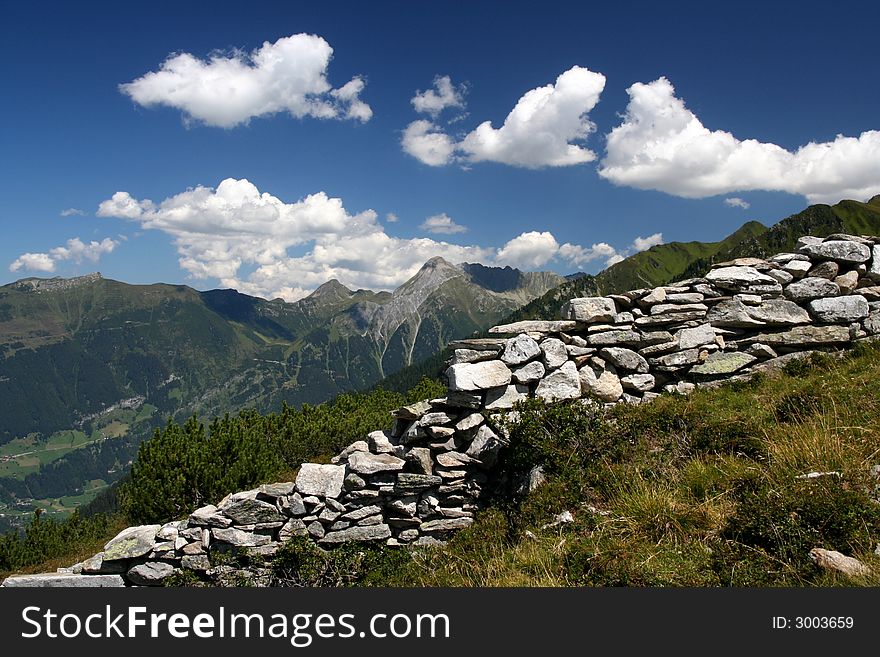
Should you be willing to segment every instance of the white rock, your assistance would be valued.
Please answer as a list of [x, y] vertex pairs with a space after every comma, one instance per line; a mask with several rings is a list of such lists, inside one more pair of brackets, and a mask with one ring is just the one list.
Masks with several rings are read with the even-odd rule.
[[384, 453], [392, 453], [394, 450], [394, 446], [391, 441], [391, 437], [386, 431], [373, 431], [368, 436], [368, 441], [371, 452], [379, 454]]
[[[296, 478], [296, 488], [299, 493], [306, 496], [315, 496], [336, 498], [341, 494], [345, 473], [345, 466], [337, 465], [324, 465], [309, 463], [305, 463], [301, 467]], [[365, 452], [355, 452], [355, 454], [362, 454]]]
[[646, 373], [650, 370], [647, 361], [640, 355], [636, 352], [629, 349], [618, 347], [603, 348], [599, 352], [600, 356], [617, 367], [622, 369], [639, 373]]
[[557, 368], [564, 364], [568, 359], [568, 353], [565, 345], [563, 341], [557, 338], [547, 338], [540, 343], [540, 348], [543, 354], [543, 359], [548, 369], [552, 370]]
[[617, 401], [623, 395], [623, 387], [620, 380], [615, 373], [609, 370], [605, 370], [597, 374], [590, 365], [581, 368], [579, 372], [579, 384], [582, 395], [593, 394], [602, 401], [611, 402]]
[[805, 244], [798, 249], [799, 252], [804, 253], [812, 257], [821, 258], [848, 263], [860, 263], [868, 261], [871, 257], [871, 250], [864, 244], [858, 242], [845, 240], [830, 240], [815, 244]]
[[[546, 370], [544, 365], [539, 361], [533, 361], [525, 365], [519, 367], [513, 370], [513, 378], [517, 380], [520, 383], [525, 384], [540, 380], [544, 375]], [[574, 347], [579, 349], [579, 347]]]
[[551, 373], [541, 380], [535, 392], [536, 396], [547, 401], [555, 401], [567, 399], [575, 399], [581, 396], [581, 387], [577, 369], [573, 361], [567, 361], [564, 365]]
[[506, 386], [488, 390], [486, 394], [486, 399], [485, 408], [488, 410], [507, 409], [511, 408], [518, 402], [527, 398], [529, 390], [527, 386], [516, 384]]
[[825, 278], [808, 276], [787, 286], [784, 291], [785, 297], [796, 302], [802, 302], [824, 297], [836, 297], [840, 292], [839, 286], [834, 282]]
[[390, 454], [372, 454], [364, 452], [358, 452], [350, 455], [348, 466], [351, 471], [361, 475], [366, 475], [375, 474], [379, 472], [395, 472], [403, 469], [405, 461]]
[[619, 378], [624, 389], [635, 390], [641, 392], [646, 392], [654, 388], [656, 383], [654, 375], [649, 374], [633, 374]]
[[872, 280], [876, 282], [880, 282], [880, 244], [878, 244], [873, 246], [872, 253], [872, 260], [869, 268], [866, 275]]
[[541, 350], [537, 342], [532, 338], [526, 335], [522, 334], [508, 340], [501, 356], [501, 361], [508, 365], [519, 365], [535, 358], [540, 355]]
[[849, 295], [840, 297], [819, 299], [810, 302], [808, 306], [811, 314], [819, 321], [829, 323], [852, 322], [866, 318], [870, 312], [867, 300], [862, 295]]
[[485, 362], [453, 365], [446, 372], [450, 390], [470, 392], [487, 389], [509, 384], [512, 376], [507, 366], [499, 359]]
[[714, 343], [716, 335], [714, 330], [710, 324], [703, 324], [693, 328], [686, 328], [681, 330], [677, 337], [679, 348], [684, 350]]
[[571, 320], [575, 320], [582, 323], [591, 323], [614, 322], [617, 314], [616, 307], [613, 300], [605, 297], [584, 297], [569, 300], [563, 307], [562, 311], [564, 317]]

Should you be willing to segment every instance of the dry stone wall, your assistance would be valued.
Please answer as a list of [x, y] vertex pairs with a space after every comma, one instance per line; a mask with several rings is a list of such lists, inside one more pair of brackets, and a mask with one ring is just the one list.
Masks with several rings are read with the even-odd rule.
[[703, 277], [604, 297], [571, 299], [565, 306], [563, 320], [527, 321], [491, 328], [494, 337], [457, 341], [447, 372], [448, 394], [396, 410], [392, 431], [376, 431], [349, 446], [328, 464], [303, 464], [294, 482], [273, 484], [231, 495], [176, 522], [128, 528], [107, 544], [103, 552], [60, 573], [9, 578], [5, 586], [93, 586], [156, 585], [180, 569], [217, 574], [212, 558], [216, 553], [244, 548], [252, 555], [270, 556], [291, 537], [308, 537], [324, 548], [351, 541], [380, 541], [390, 546], [437, 544], [471, 523], [490, 482], [490, 474], [507, 439], [502, 421], [519, 401], [533, 396], [549, 402], [584, 399], [613, 403], [644, 403], [664, 392], [687, 393], [694, 388], [745, 377], [820, 350], [838, 350], [880, 334], [880, 238], [833, 234], [829, 238], [802, 237], [794, 251], [763, 259], [745, 258], [717, 265]]

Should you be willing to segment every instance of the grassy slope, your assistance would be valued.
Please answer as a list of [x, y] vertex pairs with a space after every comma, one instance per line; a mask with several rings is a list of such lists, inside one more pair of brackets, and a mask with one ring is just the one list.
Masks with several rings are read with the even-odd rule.
[[[447, 547], [414, 558], [393, 582], [435, 586], [637, 585], [684, 586], [790, 586], [880, 583], [880, 576], [854, 582], [820, 571], [807, 557], [811, 547], [832, 548], [865, 561], [880, 575], [880, 560], [873, 551], [880, 538], [880, 505], [876, 502], [878, 483], [870, 468], [880, 462], [880, 347], [874, 345], [840, 361], [825, 360], [751, 383], [698, 392], [688, 397], [666, 396], [647, 406], [615, 408], [611, 426], [594, 427], [594, 435], [580, 444], [568, 440], [579, 419], [558, 414], [531, 425], [530, 451], [548, 455], [549, 482], [519, 504], [509, 502], [483, 513], [473, 527], [457, 536]], [[572, 511], [576, 522], [559, 528], [540, 529], [562, 510]], [[799, 481], [800, 474], [833, 471], [843, 474]], [[599, 443], [594, 461], [578, 464], [582, 454]], [[541, 446], [540, 435], [546, 430], [554, 439]]]

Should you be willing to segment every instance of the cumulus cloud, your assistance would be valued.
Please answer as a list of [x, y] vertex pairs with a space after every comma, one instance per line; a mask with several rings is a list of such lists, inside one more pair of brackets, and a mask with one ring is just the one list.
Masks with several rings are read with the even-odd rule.
[[68, 208], [60, 211], [60, 216], [64, 217], [77, 216], [83, 216], [86, 214], [83, 210], [76, 208]]
[[49, 272], [54, 272], [59, 261], [72, 261], [80, 265], [85, 259], [96, 263], [105, 254], [110, 253], [119, 245], [119, 241], [109, 238], [105, 238], [99, 242], [93, 241], [86, 243], [76, 237], [68, 240], [65, 246], [56, 247], [45, 253], [24, 253], [9, 265], [10, 272], [16, 272], [22, 269], [34, 271]]
[[454, 139], [431, 121], [421, 120], [411, 123], [404, 132], [403, 150], [427, 165], [440, 166], [456, 161], [465, 163], [494, 162], [525, 168], [535, 168], [569, 166], [594, 161], [598, 156], [582, 143], [597, 128], [587, 115], [597, 104], [605, 84], [605, 76], [580, 66], [575, 66], [560, 75], [554, 83], [530, 90], [522, 96], [499, 128], [494, 128], [491, 121], [483, 122], [460, 139]]
[[418, 120], [411, 123], [405, 128], [401, 142], [403, 151], [429, 166], [442, 166], [451, 162], [455, 147], [455, 141], [438, 126], [429, 120]]
[[396, 223], [400, 220], [396, 213], [392, 212], [390, 212], [386, 214], [386, 222], [391, 223]]
[[750, 208], [750, 203], [741, 198], [737, 197], [730, 197], [725, 199], [724, 198], [724, 203], [730, 207], [734, 207], [744, 209], [744, 210]]
[[658, 232], [647, 237], [642, 237], [640, 236], [636, 237], [632, 244], [632, 249], [637, 252], [646, 250], [656, 245], [664, 244], [664, 242], [662, 233]]
[[441, 76], [437, 75], [434, 80], [433, 88], [423, 91], [418, 91], [411, 100], [413, 106], [416, 112], [429, 114], [435, 120], [445, 108], [465, 108], [464, 95], [466, 91], [465, 85], [454, 85], [449, 75]]
[[145, 108], [162, 104], [182, 111], [186, 120], [200, 122], [210, 126], [229, 128], [246, 123], [252, 118], [287, 112], [293, 117], [344, 118], [366, 122], [372, 117], [372, 109], [358, 97], [364, 88], [363, 78], [355, 77], [340, 88], [334, 89], [326, 77], [333, 50], [326, 40], [316, 35], [298, 34], [278, 39], [275, 43], [264, 42], [262, 46], [249, 53], [239, 50], [228, 53], [213, 52], [206, 61], [188, 53], [171, 54], [161, 65], [159, 70], [150, 72], [130, 82], [119, 85], [120, 91]]
[[551, 232], [528, 231], [523, 233], [509, 241], [499, 249], [495, 258], [495, 263], [525, 269], [534, 269], [542, 267], [554, 260], [562, 261], [573, 267], [581, 267], [596, 260], [605, 260], [606, 267], [618, 255], [615, 248], [605, 242], [593, 244], [590, 248], [570, 243], [559, 244]]
[[867, 131], [856, 137], [837, 136], [832, 142], [810, 143], [792, 152], [777, 145], [752, 139], [740, 140], [724, 130], [708, 130], [675, 94], [674, 86], [664, 77], [647, 84], [637, 82], [628, 89], [630, 100], [622, 122], [607, 135], [607, 153], [599, 169], [599, 175], [619, 185], [656, 190], [687, 198], [700, 198], [737, 191], [764, 190], [802, 194], [812, 203], [835, 202], [843, 198], [866, 198], [880, 191], [880, 131]]
[[[319, 192], [289, 203], [259, 189], [247, 180], [225, 179], [215, 188], [197, 186], [156, 203], [135, 198], [122, 190], [100, 204], [97, 216], [114, 217], [139, 224], [144, 229], [157, 229], [171, 236], [178, 251], [180, 266], [195, 279], [217, 279], [221, 285], [257, 296], [296, 300], [333, 277], [349, 287], [391, 291], [414, 275], [427, 260], [438, 255], [454, 263], [479, 262], [489, 265], [508, 265], [531, 269], [544, 267], [553, 262], [577, 266], [596, 260], [606, 260], [615, 256], [615, 249], [604, 242], [588, 247], [567, 243], [561, 245], [550, 232], [524, 232], [499, 247], [476, 245], [458, 245], [429, 238], [404, 239], [387, 234], [373, 209], [351, 214], [340, 200]], [[442, 213], [425, 221], [448, 232], [462, 228]]]
[[451, 218], [444, 213], [430, 216], [420, 225], [420, 229], [437, 234], [456, 234], [463, 233], [467, 231], [466, 227], [458, 224]]

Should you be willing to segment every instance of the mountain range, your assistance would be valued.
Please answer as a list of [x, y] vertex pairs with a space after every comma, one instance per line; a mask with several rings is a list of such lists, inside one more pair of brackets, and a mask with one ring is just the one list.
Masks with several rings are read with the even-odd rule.
[[318, 404], [346, 391], [362, 389], [381, 383], [390, 388], [406, 387], [423, 374], [435, 375], [441, 370], [446, 346], [453, 340], [477, 334], [502, 321], [558, 317], [563, 303], [569, 298], [649, 287], [700, 274], [709, 264], [742, 256], [760, 256], [790, 249], [802, 234], [880, 233], [880, 196], [865, 203], [847, 200], [832, 206], [816, 204], [769, 227], [752, 220], [719, 242], [670, 242], [636, 254], [595, 275], [579, 274], [568, 276], [464, 263], [456, 265], [437, 257], [428, 261], [417, 274], [393, 292], [351, 290], [333, 279], [295, 303], [251, 297], [230, 289], [201, 292], [182, 285], [130, 285], [93, 274], [71, 279], [28, 278], [0, 287], [0, 515], [14, 508], [29, 510], [35, 501], [55, 500], [53, 509], [63, 512], [94, 497], [95, 492], [123, 475], [139, 443], [168, 417], [221, 415], [250, 407], [264, 412], [287, 405]]

